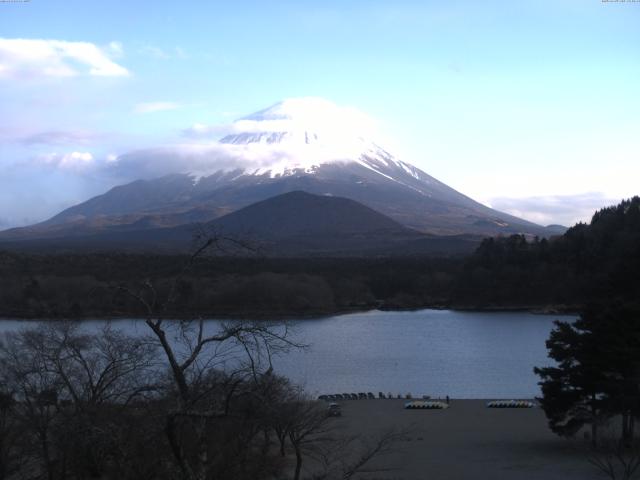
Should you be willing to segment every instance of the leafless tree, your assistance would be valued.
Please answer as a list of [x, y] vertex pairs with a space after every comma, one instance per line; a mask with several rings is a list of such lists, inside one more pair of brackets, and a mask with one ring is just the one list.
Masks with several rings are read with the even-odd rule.
[[[228, 398], [224, 409], [216, 400], [221, 392], [220, 385], [207, 377], [207, 373], [216, 368], [232, 372], [238, 378], [249, 378], [257, 388], [264, 374], [273, 371], [272, 356], [300, 346], [290, 338], [290, 332], [286, 323], [273, 324], [265, 321], [229, 321], [217, 323], [217, 328], [210, 331], [204, 319], [184, 320], [167, 320], [167, 315], [176, 298], [177, 289], [182, 279], [199, 258], [213, 252], [226, 251], [230, 248], [251, 250], [250, 246], [243, 242], [208, 232], [201, 235], [199, 245], [171, 283], [166, 294], [162, 296], [151, 280], [146, 280], [135, 290], [124, 285], [118, 285], [117, 290], [134, 299], [144, 308], [145, 322], [164, 355], [176, 393], [176, 407], [167, 415], [165, 431], [174, 456], [184, 477], [188, 479], [203, 479], [207, 477], [207, 466], [211, 464], [211, 454], [208, 450], [210, 431], [215, 420], [229, 417]], [[189, 438], [191, 456], [185, 450], [185, 437]]]
[[0, 345], [0, 371], [3, 377], [2, 382], [7, 390], [16, 399], [16, 407], [13, 413], [23, 432], [21, 442], [26, 461], [37, 464], [37, 469], [42, 471], [49, 480], [56, 478], [54, 445], [52, 436], [53, 426], [58, 419], [60, 413], [57, 407], [57, 393], [63, 382], [48, 370], [38, 352], [31, 348], [31, 336], [27, 330], [18, 334], [9, 334]]
[[114, 443], [108, 428], [113, 423], [104, 414], [115, 407], [123, 408], [134, 399], [155, 387], [150, 381], [153, 377], [150, 367], [153, 357], [153, 348], [141, 339], [130, 338], [106, 325], [98, 335], [83, 334], [76, 324], [56, 322], [7, 334], [0, 344], [0, 369], [4, 388], [14, 401], [11, 419], [21, 427], [22, 435], [19, 443], [31, 468], [42, 471], [47, 479], [64, 478], [72, 462], [83, 461], [85, 466], [94, 471], [99, 470], [107, 460], [107, 446]]
[[640, 467], [640, 442], [636, 440], [630, 443], [618, 438], [616, 434], [609, 429], [601, 432], [597, 443], [592, 449], [587, 458], [587, 460], [603, 474], [612, 480], [630, 480], [634, 478]]
[[350, 480], [360, 474], [377, 474], [394, 470], [388, 466], [374, 465], [374, 460], [394, 452], [397, 444], [407, 435], [407, 431], [391, 429], [372, 436], [356, 435], [337, 435], [329, 442], [324, 442], [313, 452], [313, 456], [320, 466], [317, 472], [311, 476], [312, 480]]
[[22, 349], [35, 355], [45, 371], [56, 378], [61, 384], [58, 392], [59, 400], [69, 400], [79, 411], [103, 403], [125, 405], [138, 396], [153, 390], [155, 386], [152, 380], [154, 376], [153, 364], [155, 357], [155, 346], [141, 338], [127, 336], [107, 323], [96, 333], [83, 332], [77, 323], [67, 322], [55, 322], [41, 325], [38, 329], [23, 331], [10, 337], [10, 341], [19, 344]]
[[294, 476], [294, 480], [299, 480], [301, 475], [304, 453], [313, 453], [319, 444], [331, 441], [331, 420], [328, 416], [326, 407], [320, 403], [303, 398], [301, 398], [282, 406], [286, 409], [286, 414], [288, 418], [288, 423], [286, 427], [287, 434], [294, 451], [296, 460]]
[[[295, 454], [294, 480], [303, 478], [303, 461], [309, 459], [308, 478], [315, 480], [348, 480], [361, 473], [378, 473], [389, 470], [384, 467], [372, 467], [372, 461], [391, 452], [398, 441], [404, 437], [407, 432], [392, 430], [383, 432], [379, 435], [368, 437], [361, 435], [346, 435], [335, 417], [330, 417], [325, 403], [309, 399], [300, 390], [290, 390], [279, 405], [281, 411], [279, 416], [274, 416], [275, 426], [279, 439], [285, 434]], [[281, 453], [284, 453], [284, 443], [281, 443]]]
[[0, 393], [0, 480], [4, 480], [10, 478], [22, 468], [24, 464], [25, 458], [21, 451], [21, 446], [18, 440], [22, 434], [20, 427], [16, 421], [15, 414], [16, 402], [12, 393], [5, 390], [6, 386], [4, 386]]

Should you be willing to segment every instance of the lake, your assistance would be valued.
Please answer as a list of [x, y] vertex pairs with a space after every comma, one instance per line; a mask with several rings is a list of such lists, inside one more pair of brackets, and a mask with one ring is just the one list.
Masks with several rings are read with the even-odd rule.
[[[275, 370], [302, 385], [313, 395], [324, 393], [363, 392], [423, 395], [458, 398], [532, 398], [540, 393], [533, 367], [549, 365], [545, 344], [555, 319], [573, 320], [572, 316], [542, 315], [520, 312], [476, 312], [444, 310], [419, 310], [398, 312], [374, 311], [313, 319], [292, 321], [297, 341], [307, 344], [309, 348], [274, 359]], [[112, 324], [131, 333], [147, 333], [146, 327], [140, 320], [117, 320]], [[14, 330], [30, 323], [14, 320], [0, 320], [0, 332]], [[90, 320], [83, 323], [89, 328], [99, 326], [103, 321]], [[208, 327], [214, 329], [218, 321], [210, 320]]]

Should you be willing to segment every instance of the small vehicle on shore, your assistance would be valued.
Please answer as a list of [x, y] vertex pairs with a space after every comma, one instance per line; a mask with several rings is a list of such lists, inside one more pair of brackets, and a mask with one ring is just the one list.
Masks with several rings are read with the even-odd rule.
[[338, 417], [342, 416], [342, 413], [340, 405], [336, 403], [330, 403], [328, 409], [328, 416], [333, 417]]

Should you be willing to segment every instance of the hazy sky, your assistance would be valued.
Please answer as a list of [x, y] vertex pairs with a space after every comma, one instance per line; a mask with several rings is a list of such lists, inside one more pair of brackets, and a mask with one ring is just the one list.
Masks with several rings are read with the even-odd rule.
[[62, 208], [84, 200], [116, 184], [132, 180], [135, 171], [111, 168], [126, 152], [186, 142], [184, 131], [196, 124], [219, 126], [288, 97], [317, 96], [357, 109], [376, 119], [386, 146], [403, 159], [477, 200], [541, 223], [568, 223], [588, 218], [594, 209], [640, 192], [640, 3], [593, 0], [429, 1], [242, 1], [226, 2], [33, 0], [23, 3], [0, 3], [0, 228], [42, 220]]

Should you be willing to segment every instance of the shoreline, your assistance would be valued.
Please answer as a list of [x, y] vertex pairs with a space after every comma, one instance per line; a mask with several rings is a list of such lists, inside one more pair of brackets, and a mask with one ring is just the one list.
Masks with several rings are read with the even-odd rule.
[[[549, 315], [572, 316], [578, 315], [581, 307], [576, 305], [553, 305], [525, 306], [521, 305], [499, 306], [489, 306], [447, 305], [438, 304], [415, 307], [401, 307], [393, 305], [372, 305], [368, 307], [363, 307], [312, 312], [275, 312], [271, 313], [251, 312], [223, 312], [178, 316], [174, 315], [161, 317], [167, 320], [197, 320], [201, 318], [208, 320], [243, 320], [269, 321], [310, 320], [375, 311], [388, 312], [416, 312], [424, 310], [447, 310], [465, 312], [483, 312], [492, 313], [526, 312], [536, 315]], [[103, 320], [145, 320], [148, 316], [138, 316], [134, 314], [92, 314], [80, 317], [40, 317], [15, 314], [11, 315], [0, 313], [0, 321], [14, 320], [31, 321], [68, 321]]]
[[[428, 399], [424, 399], [418, 396], [409, 399], [405, 398], [377, 398], [373, 399], [343, 400], [322, 400], [314, 399], [320, 402], [325, 402], [328, 404], [332, 402], [339, 403], [343, 405], [349, 404], [350, 405], [362, 404], [368, 402], [373, 403], [377, 402], [381, 403], [388, 402], [386, 403], [397, 402], [403, 404], [410, 401], [440, 401], [446, 404], [446, 397], [432, 397]], [[534, 409], [538, 409], [542, 408], [537, 403], [537, 397], [498, 397], [476, 398], [457, 398], [449, 397], [449, 403], [458, 402], [484, 402], [508, 400], [524, 401], [528, 401], [536, 403]], [[518, 410], [517, 408], [511, 409]]]

